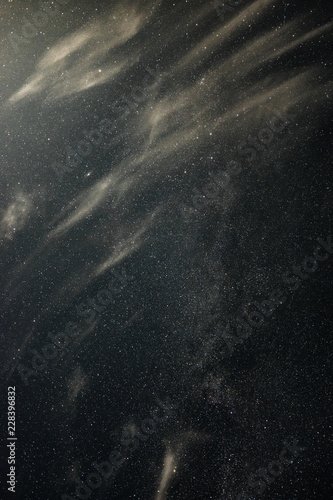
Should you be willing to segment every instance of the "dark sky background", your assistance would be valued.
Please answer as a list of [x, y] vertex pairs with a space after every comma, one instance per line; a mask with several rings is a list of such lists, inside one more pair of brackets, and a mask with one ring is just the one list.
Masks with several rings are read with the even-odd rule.
[[[327, 1], [292, 2], [265, 0], [228, 2], [228, 10], [211, 1], [38, 1], [3, 0], [0, 9], [1, 70], [0, 75], [0, 199], [1, 437], [1, 499], [62, 500], [85, 498], [106, 500], [251, 499], [307, 500], [332, 498], [332, 275], [333, 247], [330, 241], [332, 230], [332, 3]], [[7, 490], [7, 386], [16, 386], [16, 493]], [[107, 462], [115, 449], [126, 459], [96, 487], [88, 487], [87, 476], [99, 482], [93, 463]], [[295, 438], [302, 450], [276, 475], [270, 465]], [[260, 304], [274, 293], [275, 307], [260, 313]], [[130, 452], [125, 438], [138, 446]]]

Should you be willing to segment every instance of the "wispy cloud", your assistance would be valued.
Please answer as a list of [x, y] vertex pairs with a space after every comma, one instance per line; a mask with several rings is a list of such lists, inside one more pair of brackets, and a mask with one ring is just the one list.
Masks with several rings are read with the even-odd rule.
[[33, 201], [30, 196], [20, 191], [15, 195], [14, 200], [10, 203], [5, 212], [0, 222], [0, 240], [5, 239], [9, 240], [13, 239], [14, 235], [25, 227], [30, 215], [35, 212], [34, 205]]
[[[113, 7], [106, 18], [88, 24], [82, 29], [63, 38], [46, 51], [37, 64], [35, 72], [30, 76], [25, 84], [10, 97], [7, 104], [12, 105], [27, 98], [36, 97], [43, 93], [45, 101], [53, 101], [71, 95], [76, 95], [87, 89], [109, 81], [128, 69], [138, 57], [131, 58], [127, 57], [122, 49], [124, 45], [140, 31], [148, 22], [150, 17], [147, 13], [146, 6], [141, 8], [139, 4], [134, 6], [126, 2]], [[115, 52], [111, 62], [106, 62], [109, 52]], [[150, 2], [152, 14], [155, 2]]]

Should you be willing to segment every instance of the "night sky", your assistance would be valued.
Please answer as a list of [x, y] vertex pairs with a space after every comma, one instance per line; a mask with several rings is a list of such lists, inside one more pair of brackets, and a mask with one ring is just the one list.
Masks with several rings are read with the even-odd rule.
[[[332, 45], [333, 3], [328, 1], [288, 2], [280, 0], [172, 1], [2, 0], [0, 11], [0, 235], [1, 447], [0, 500], [258, 500], [328, 500], [333, 498], [332, 309], [333, 244], [332, 237]], [[15, 393], [15, 441], [8, 427], [8, 388]], [[10, 443], [14, 443], [14, 484], [10, 485]]]

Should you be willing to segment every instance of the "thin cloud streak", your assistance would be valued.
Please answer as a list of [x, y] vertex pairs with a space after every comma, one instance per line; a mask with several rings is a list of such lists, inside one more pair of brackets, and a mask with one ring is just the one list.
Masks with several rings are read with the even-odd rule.
[[[147, 23], [152, 15], [155, 2], [151, 2], [151, 13], [148, 17], [144, 7], [119, 4], [112, 9], [106, 19], [101, 19], [93, 24], [88, 25], [83, 29], [69, 35], [53, 45], [40, 60], [34, 73], [23, 86], [8, 99], [7, 106], [15, 104], [22, 100], [36, 96], [42, 92], [46, 92], [45, 101], [54, 101], [73, 94], [78, 94], [87, 89], [109, 81], [128, 69], [134, 64], [134, 60], [126, 57], [124, 51], [121, 50], [125, 43], [137, 35]], [[106, 64], [105, 59], [110, 51], [114, 51], [117, 62]], [[80, 52], [80, 60], [74, 61]], [[64, 72], [66, 76], [65, 82], [63, 76]], [[110, 23], [114, 27], [110, 30]]]

